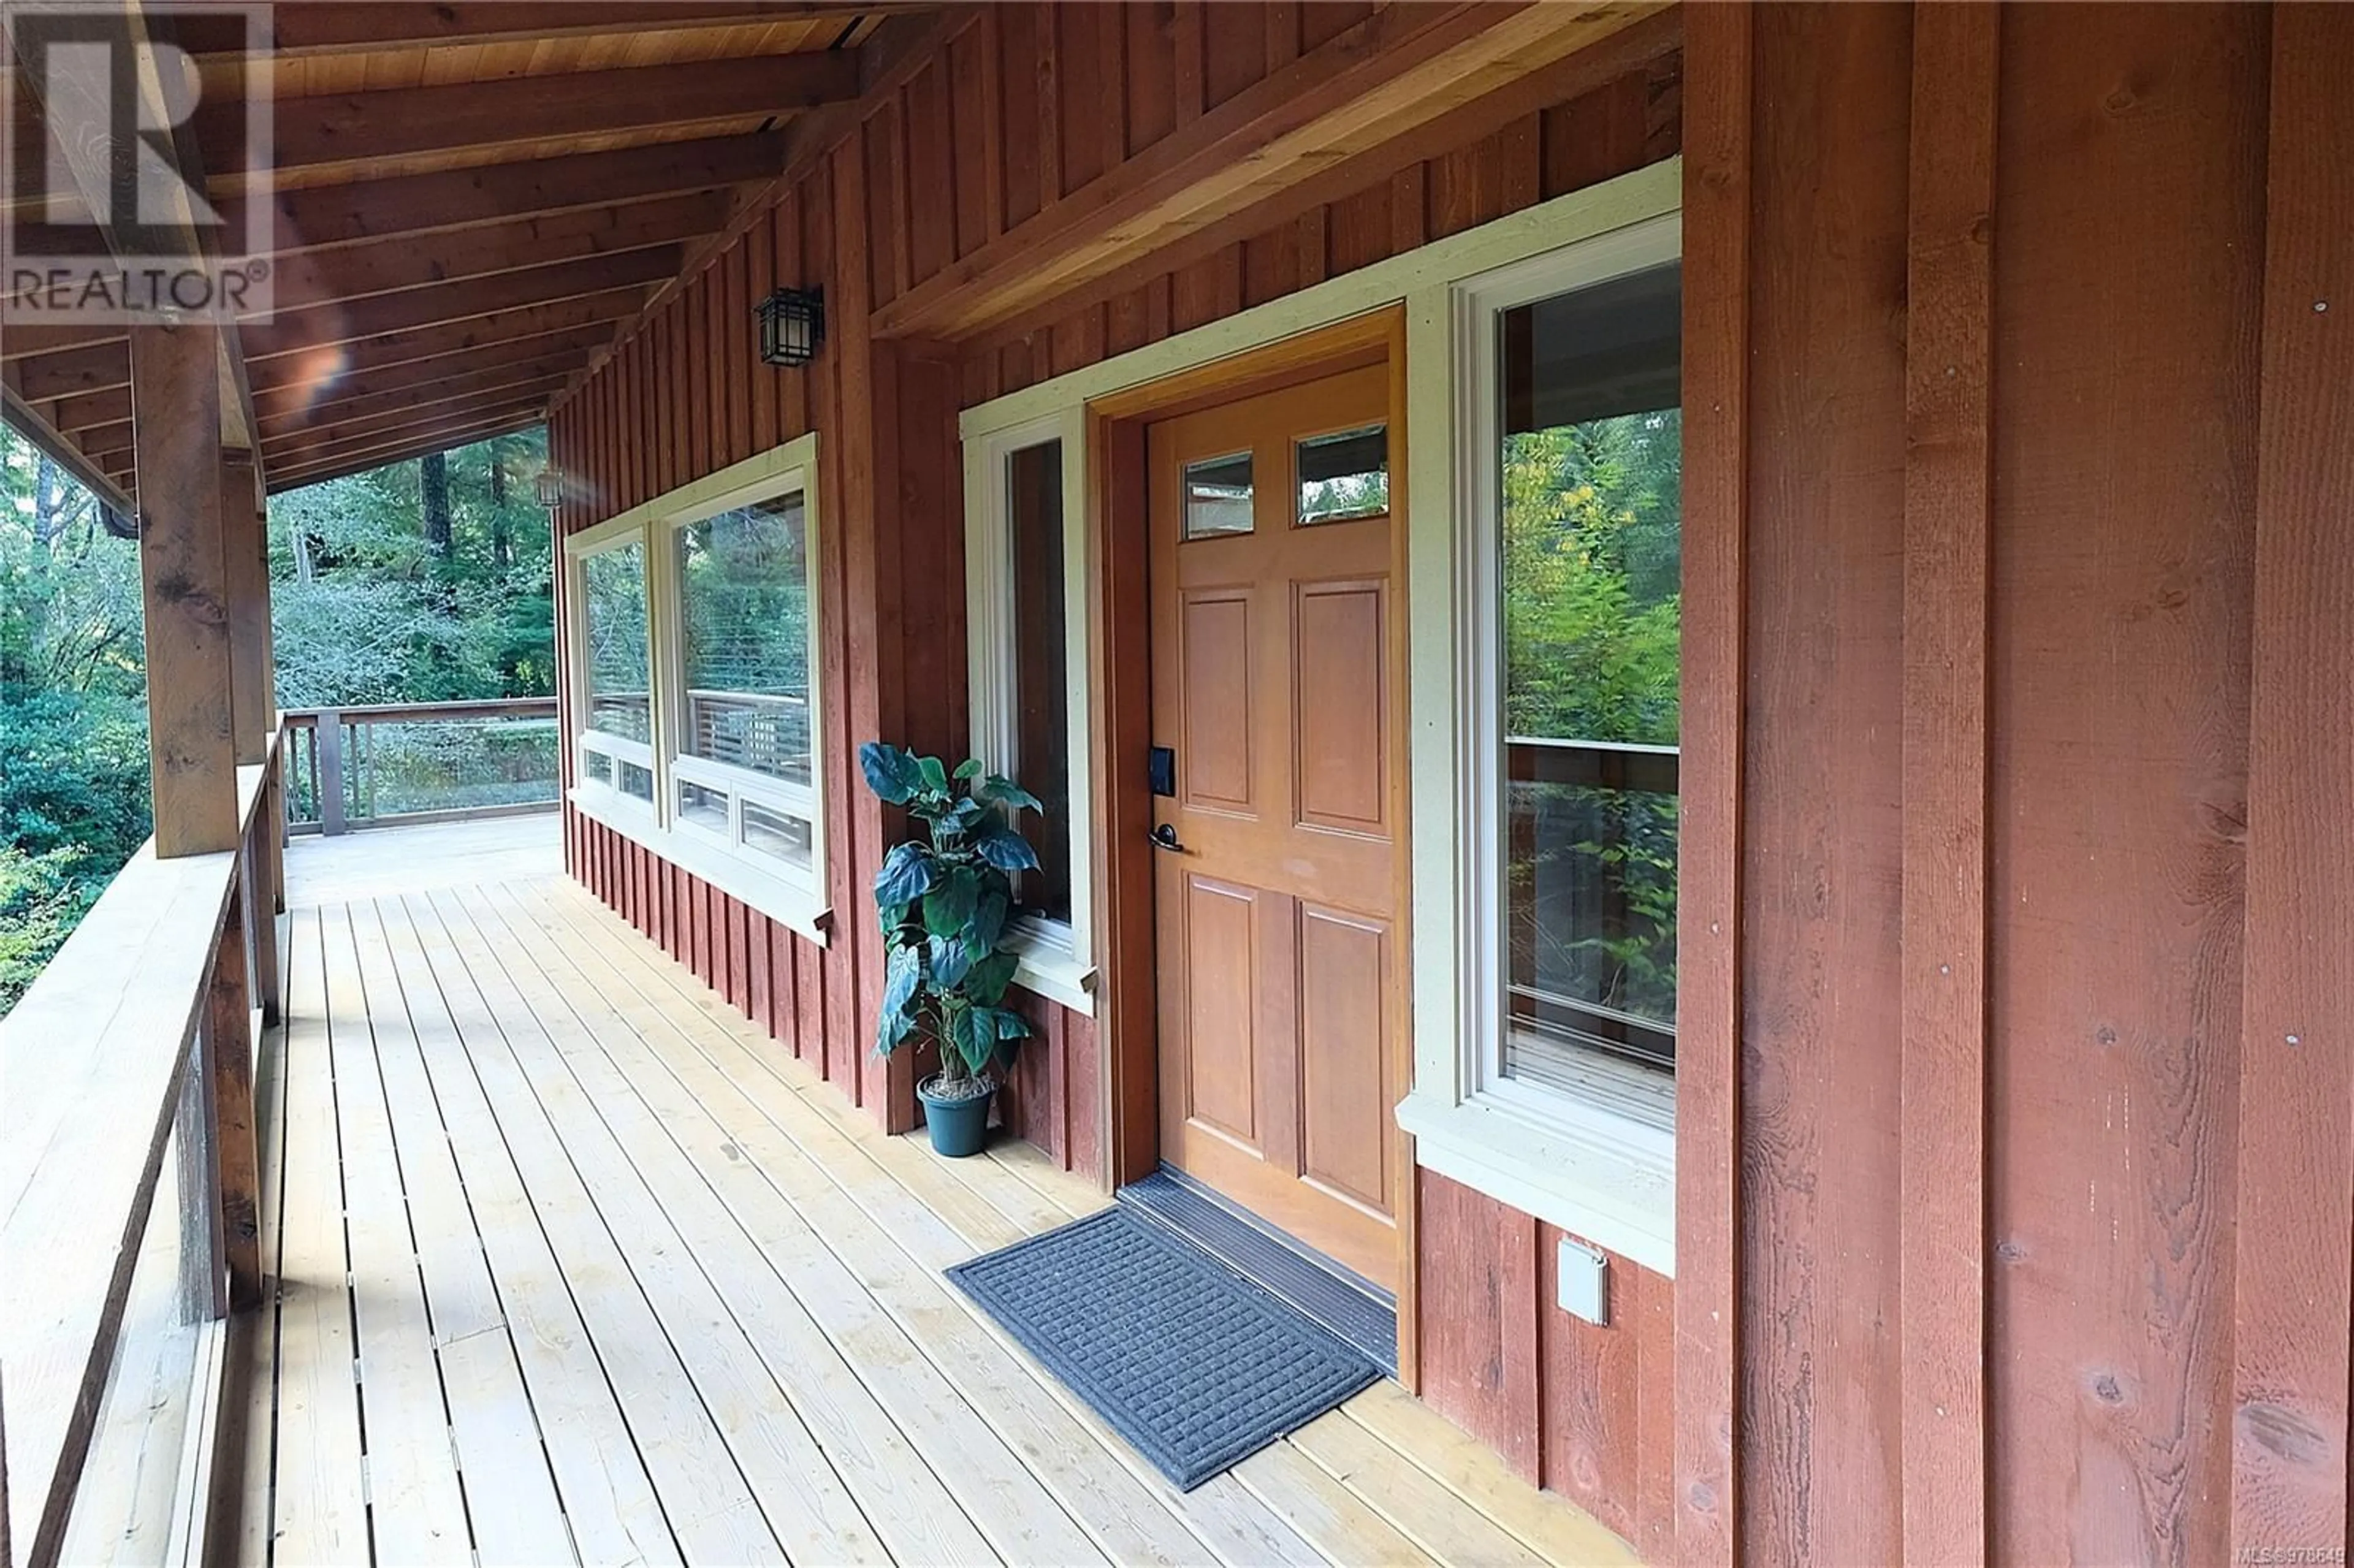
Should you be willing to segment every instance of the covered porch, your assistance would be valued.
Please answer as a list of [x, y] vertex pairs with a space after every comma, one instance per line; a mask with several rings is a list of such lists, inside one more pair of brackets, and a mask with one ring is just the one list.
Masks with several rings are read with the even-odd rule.
[[[540, 816], [301, 840], [288, 852], [281, 1027], [268, 1032], [259, 1072], [261, 1264], [272, 1292], [231, 1331], [238, 1419], [214, 1520], [219, 1559], [257, 1563], [797, 1562], [840, 1563], [1598, 1563], [1633, 1560], [1622, 1542], [1577, 1509], [1514, 1478], [1500, 1458], [1387, 1383], [1190, 1493], [1178, 1493], [940, 1276], [946, 1266], [1101, 1207], [1105, 1194], [1024, 1142], [1001, 1139], [984, 1160], [940, 1160], [920, 1137], [887, 1136], [763, 1029], [562, 874], [556, 821]], [[138, 1556], [73, 1539], [68, 1558]]]

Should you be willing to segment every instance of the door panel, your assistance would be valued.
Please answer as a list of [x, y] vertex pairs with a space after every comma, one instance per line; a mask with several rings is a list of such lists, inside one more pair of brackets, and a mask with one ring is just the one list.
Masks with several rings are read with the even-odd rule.
[[1252, 991], [1256, 963], [1256, 897], [1252, 890], [1198, 876], [1186, 877], [1184, 927], [1188, 1038], [1196, 1044], [1187, 1060], [1187, 1102], [1191, 1118], [1220, 1131], [1253, 1150], [1258, 1144]]
[[[1177, 749], [1177, 795], [1155, 803], [1180, 847], [1156, 854], [1162, 1159], [1381, 1284], [1395, 1282], [1394, 1044], [1404, 1022], [1397, 883], [1404, 795], [1392, 567], [1393, 517], [1367, 478], [1330, 476], [1377, 450], [1388, 407], [1388, 367], [1377, 365], [1158, 422], [1148, 429], [1155, 741]], [[1345, 431], [1342, 440], [1318, 442], [1303, 463], [1297, 443]], [[1310, 522], [1299, 521], [1303, 484], [1312, 499]]]
[[1293, 661], [1299, 821], [1378, 835], [1384, 830], [1387, 779], [1384, 586], [1379, 582], [1356, 581], [1300, 585], [1294, 608], [1295, 644]]
[[[1299, 1010], [1306, 1133], [1301, 1172], [1327, 1191], [1348, 1198], [1374, 1213], [1387, 1215], [1391, 1139], [1369, 1134], [1385, 1130], [1395, 1095], [1389, 1093], [1387, 1041], [1382, 1001], [1389, 990], [1387, 965], [1390, 934], [1385, 926], [1350, 914], [1302, 904], [1299, 922]], [[1361, 1070], [1359, 1058], [1369, 1044], [1376, 1054], [1373, 1071]]]

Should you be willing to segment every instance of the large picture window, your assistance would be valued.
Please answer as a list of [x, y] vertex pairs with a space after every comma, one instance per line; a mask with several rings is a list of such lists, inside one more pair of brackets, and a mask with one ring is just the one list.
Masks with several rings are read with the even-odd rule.
[[1022, 821], [1041, 865], [1017, 878], [1015, 938], [1023, 952], [1018, 981], [1074, 1008], [1091, 1009], [1086, 838], [1086, 599], [1077, 528], [1081, 440], [1060, 418], [967, 440], [967, 549], [973, 751], [989, 766], [1013, 778], [1040, 800], [1044, 810]]
[[567, 543], [578, 609], [574, 666], [582, 785], [575, 803], [728, 892], [815, 937], [822, 934], [825, 898], [822, 716], [816, 672], [818, 529], [813, 506], [813, 435], [664, 495]]
[[816, 833], [811, 694], [812, 597], [806, 493], [798, 488], [676, 525], [671, 532], [682, 723], [673, 768], [682, 823], [713, 836], [729, 850], [761, 857], [802, 878], [813, 874]]

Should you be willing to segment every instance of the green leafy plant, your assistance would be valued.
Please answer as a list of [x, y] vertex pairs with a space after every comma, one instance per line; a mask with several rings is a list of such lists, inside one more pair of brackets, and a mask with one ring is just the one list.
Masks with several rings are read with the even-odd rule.
[[1032, 1032], [1027, 1021], [1002, 1004], [1018, 963], [1004, 939], [1013, 904], [1012, 874], [1038, 868], [1036, 854], [1013, 824], [1014, 813], [1043, 809], [1034, 796], [970, 758], [950, 773], [940, 760], [880, 743], [866, 743], [858, 754], [866, 782], [878, 797], [924, 826], [924, 836], [894, 846], [877, 873], [874, 886], [888, 957], [876, 1045], [884, 1056], [929, 1037], [940, 1045], [941, 1073], [932, 1093], [950, 1100], [986, 1092], [991, 1063]]

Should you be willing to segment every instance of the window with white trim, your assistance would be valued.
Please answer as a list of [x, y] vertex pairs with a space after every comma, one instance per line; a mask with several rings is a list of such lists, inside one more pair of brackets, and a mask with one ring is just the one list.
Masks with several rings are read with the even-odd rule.
[[570, 627], [581, 785], [571, 797], [576, 806], [753, 906], [820, 940], [825, 939], [824, 731], [817, 671], [819, 527], [814, 507], [815, 436], [810, 435], [634, 508], [566, 542], [569, 592], [578, 608]]
[[[1674, 1273], [1676, 885], [1681, 609], [1680, 218], [1668, 211], [1465, 277], [1426, 294], [1408, 354], [1452, 367], [1446, 394], [1418, 426], [1416, 620], [1417, 700], [1444, 719], [1417, 738], [1417, 801], [1447, 801], [1450, 813], [1416, 820], [1417, 887], [1447, 889], [1431, 913], [1451, 939], [1417, 982], [1416, 1083], [1397, 1111], [1421, 1163], [1665, 1275]], [[1453, 591], [1425, 590], [1444, 572]]]
[[677, 644], [675, 708], [680, 715], [670, 761], [680, 825], [728, 852], [760, 856], [763, 869], [814, 887], [817, 822], [811, 697], [812, 586], [805, 492], [797, 487], [697, 519], [667, 524], [670, 610]]
[[1500, 989], [1483, 1075], [1492, 1090], [1533, 1100], [1608, 1093], [1634, 1107], [1661, 1100], [1674, 1063], [1681, 558], [1680, 262], [1670, 261], [1490, 312], [1496, 374], [1479, 450], [1495, 468], [1492, 507], [1481, 519], [1495, 588], [1481, 597], [1480, 652], [1495, 667], [1481, 714], [1487, 768], [1480, 803], [1483, 831], [1500, 837], [1481, 913], [1496, 966], [1483, 970]]
[[1080, 502], [1083, 442], [1061, 417], [967, 441], [967, 551], [972, 754], [1036, 795], [1045, 810], [1019, 824], [1039, 856], [1041, 869], [1017, 877], [1015, 936], [1023, 959], [1016, 981], [1076, 1009], [1091, 1010], [1087, 821], [1087, 621]]
[[651, 807], [654, 799], [652, 657], [645, 548], [642, 539], [623, 537], [584, 556], [580, 562], [583, 729], [578, 736], [579, 777], [629, 800]]

